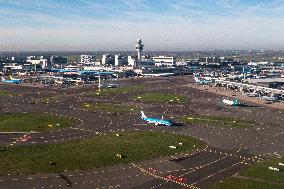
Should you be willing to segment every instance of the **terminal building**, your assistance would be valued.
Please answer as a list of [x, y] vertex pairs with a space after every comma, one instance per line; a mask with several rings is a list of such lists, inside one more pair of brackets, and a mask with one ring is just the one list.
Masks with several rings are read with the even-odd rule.
[[155, 62], [154, 61], [150, 59], [151, 60], [145, 60], [139, 61], [136, 63], [136, 67], [139, 68], [144, 68], [142, 69], [149, 68], [154, 68], [155, 66]]
[[160, 67], [161, 66], [171, 67], [176, 66], [176, 58], [171, 56], [159, 56], [151, 58], [155, 61], [155, 65]]
[[39, 65], [44, 69], [46, 68], [50, 68], [51, 67], [51, 63], [49, 58], [46, 58], [42, 56], [38, 57], [33, 56], [29, 56], [28, 58], [27, 56], [27, 61], [25, 61], [29, 64], [34, 65]]
[[20, 65], [16, 63], [6, 63], [3, 67], [3, 72], [6, 73], [14, 73], [21, 70], [22, 69], [22, 65]]

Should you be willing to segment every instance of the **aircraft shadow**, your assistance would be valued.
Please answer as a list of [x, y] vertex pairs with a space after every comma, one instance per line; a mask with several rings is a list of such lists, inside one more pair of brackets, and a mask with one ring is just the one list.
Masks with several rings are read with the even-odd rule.
[[252, 105], [244, 104], [240, 104], [239, 107], [253, 107], [257, 108], [258, 107], [262, 107], [259, 105]]
[[72, 183], [71, 180], [70, 180], [63, 174], [59, 174], [60, 178], [66, 181], [68, 187], [72, 187]]
[[174, 121], [173, 126], [177, 127], [181, 127], [186, 125], [185, 124], [180, 122], [175, 122]]

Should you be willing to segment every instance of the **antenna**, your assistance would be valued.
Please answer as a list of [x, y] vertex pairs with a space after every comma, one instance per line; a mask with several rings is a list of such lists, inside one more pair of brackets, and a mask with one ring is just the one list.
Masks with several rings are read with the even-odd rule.
[[99, 94], [101, 90], [101, 74], [99, 70]]

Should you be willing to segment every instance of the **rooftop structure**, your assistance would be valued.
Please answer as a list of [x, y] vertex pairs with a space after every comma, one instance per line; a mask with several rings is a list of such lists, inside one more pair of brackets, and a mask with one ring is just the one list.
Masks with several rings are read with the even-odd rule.
[[96, 62], [96, 59], [94, 55], [81, 55], [81, 64], [87, 64], [91, 63]]

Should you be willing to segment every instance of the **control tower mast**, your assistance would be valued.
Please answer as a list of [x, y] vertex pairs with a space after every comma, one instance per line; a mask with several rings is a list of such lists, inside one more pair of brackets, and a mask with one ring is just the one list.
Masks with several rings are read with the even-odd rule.
[[142, 42], [141, 38], [138, 38], [138, 40], [135, 46], [136, 49], [138, 53], [138, 60], [141, 61], [141, 53], [143, 49], [144, 46]]

